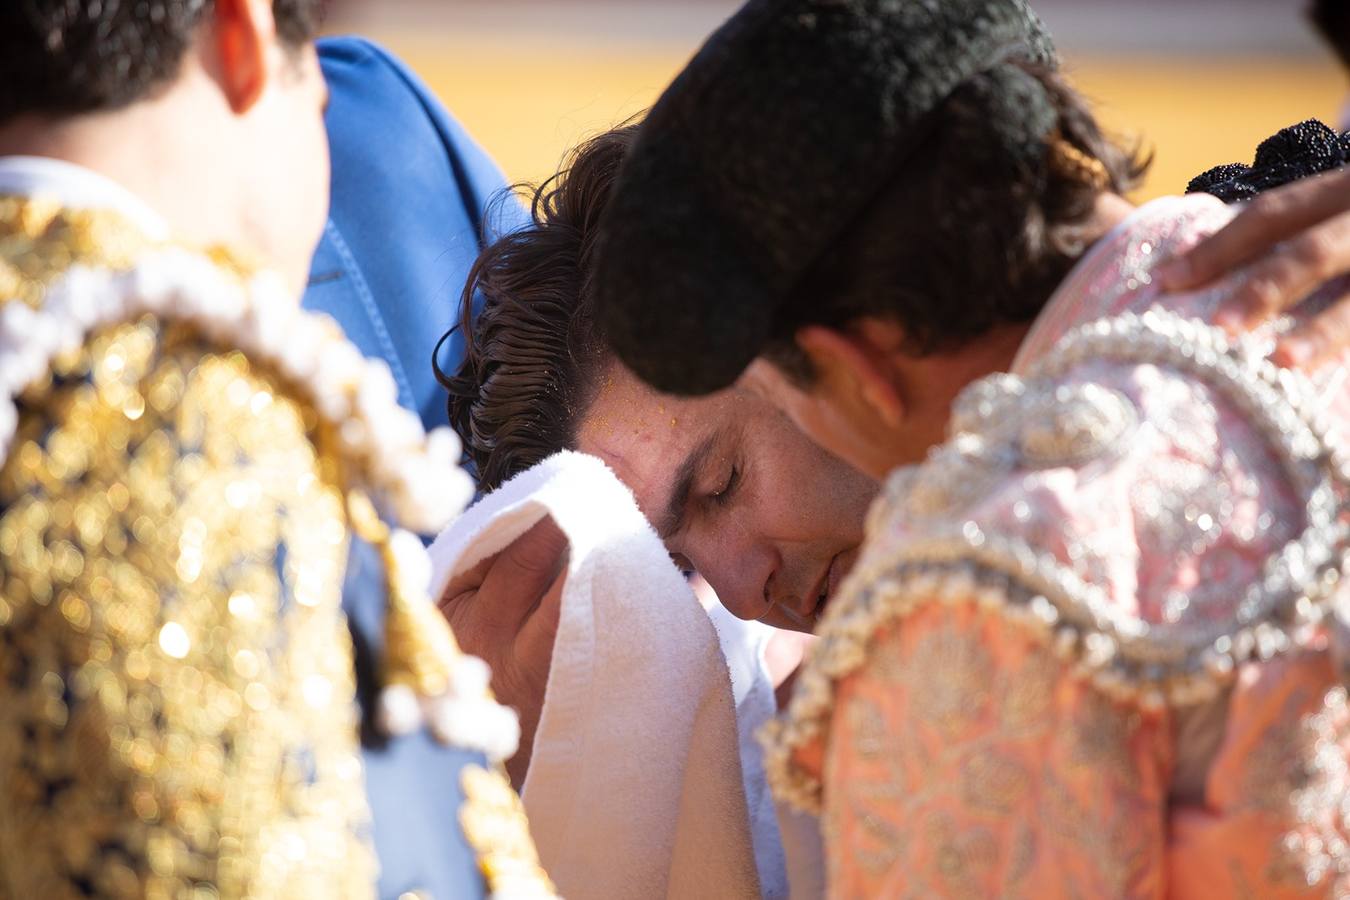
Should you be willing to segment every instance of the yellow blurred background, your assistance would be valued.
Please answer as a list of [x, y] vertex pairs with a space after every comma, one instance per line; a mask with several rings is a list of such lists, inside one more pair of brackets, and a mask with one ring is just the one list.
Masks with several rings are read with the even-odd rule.
[[[734, 3], [702, 0], [687, 3], [602, 0], [452, 0], [360, 0], [338, 10], [332, 29], [358, 31], [383, 42], [410, 63], [514, 181], [535, 181], [551, 175], [568, 147], [648, 107], [717, 22], [734, 8]], [[1181, 191], [1192, 176], [1218, 163], [1249, 162], [1256, 143], [1285, 125], [1313, 116], [1337, 126], [1349, 84], [1331, 54], [1316, 41], [1298, 3], [1281, 0], [1151, 0], [1066, 0], [1034, 4], [1056, 33], [1068, 73], [1097, 106], [1103, 123], [1155, 152], [1155, 165], [1139, 199]]]

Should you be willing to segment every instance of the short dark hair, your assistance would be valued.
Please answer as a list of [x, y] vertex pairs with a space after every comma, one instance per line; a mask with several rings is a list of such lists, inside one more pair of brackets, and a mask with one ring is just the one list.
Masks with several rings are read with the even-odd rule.
[[[763, 354], [801, 384], [809, 384], [814, 373], [794, 337], [802, 327], [813, 324], [839, 328], [866, 315], [896, 319], [905, 330], [910, 352], [921, 354], [954, 348], [998, 326], [1033, 321], [1094, 237], [1086, 228], [1101, 192], [1126, 193], [1136, 186], [1149, 162], [1136, 150], [1126, 150], [1104, 136], [1085, 99], [1052, 69], [1026, 62], [1010, 62], [1039, 81], [1058, 119], [1041, 158], [1014, 158], [992, 136], [988, 124], [991, 105], [1001, 101], [996, 71], [975, 76], [958, 87], [937, 110], [928, 133], [895, 176], [813, 264], [776, 316], [774, 333]], [[1069, 156], [1070, 165], [1056, 165], [1056, 156]]]
[[600, 217], [605, 208], [620, 165], [636, 137], [638, 124], [631, 122], [587, 141], [572, 151], [560, 172], [537, 187], [516, 186], [530, 195], [531, 224], [501, 238], [484, 250], [472, 267], [461, 300], [460, 329], [465, 342], [465, 358], [453, 375], [437, 371], [437, 377], [449, 393], [449, 420], [459, 434], [481, 489], [486, 491], [559, 451], [575, 446], [577, 426], [592, 402], [601, 376], [612, 356], [596, 323], [591, 278]]
[[[213, 8], [213, 0], [6, 0], [0, 4], [0, 124], [26, 114], [65, 116], [121, 108], [143, 98], [176, 75], [199, 24]], [[312, 40], [317, 32], [325, 0], [272, 0], [279, 36], [287, 43], [296, 47]]]

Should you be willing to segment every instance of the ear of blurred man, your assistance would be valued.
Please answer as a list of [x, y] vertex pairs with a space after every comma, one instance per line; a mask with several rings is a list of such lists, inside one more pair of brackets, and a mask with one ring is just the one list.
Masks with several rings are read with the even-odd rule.
[[266, 263], [279, 270], [298, 293], [305, 285], [310, 261], [326, 221], [330, 172], [327, 140], [322, 119], [328, 95], [312, 42], [293, 44], [280, 35], [270, 0], [215, 0], [209, 20], [199, 29], [195, 49], [202, 71], [211, 79], [234, 119], [224, 140], [230, 148], [228, 164], [233, 165], [238, 203], [235, 240], [263, 256]]
[[843, 329], [814, 325], [800, 329], [795, 341], [809, 360], [812, 373], [809, 384], [791, 378], [769, 360], [758, 359], [747, 372], [744, 382], [784, 411], [814, 441], [868, 476], [881, 480], [893, 467], [891, 444], [906, 418], [906, 404], [892, 359], [903, 343], [898, 324], [868, 318]]
[[245, 114], [258, 102], [271, 79], [276, 76], [274, 47], [277, 43], [276, 26], [270, 3], [265, 0], [216, 0], [212, 15], [212, 27], [203, 31], [202, 42], [208, 45], [218, 63], [214, 75], [235, 114]]

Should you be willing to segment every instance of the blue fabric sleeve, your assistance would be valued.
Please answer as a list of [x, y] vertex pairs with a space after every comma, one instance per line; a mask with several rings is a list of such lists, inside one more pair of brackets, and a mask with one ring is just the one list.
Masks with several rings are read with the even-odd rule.
[[[445, 397], [434, 377], [431, 361], [436, 342], [456, 321], [465, 278], [486, 237], [523, 224], [525, 214], [518, 203], [501, 195], [506, 186], [500, 172], [406, 65], [364, 38], [327, 38], [319, 43], [320, 58], [330, 91], [327, 123], [332, 155], [332, 198], [329, 220], [313, 266], [305, 307], [332, 314], [363, 353], [387, 360], [399, 385], [400, 402], [419, 413], [428, 428], [446, 424]], [[452, 369], [463, 349], [456, 336], [442, 348], [441, 364]]]

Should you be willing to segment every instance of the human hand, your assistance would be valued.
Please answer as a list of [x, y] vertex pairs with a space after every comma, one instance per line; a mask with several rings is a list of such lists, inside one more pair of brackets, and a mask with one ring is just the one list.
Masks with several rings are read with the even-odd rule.
[[[1232, 331], [1247, 330], [1293, 308], [1324, 282], [1350, 272], [1350, 167], [1289, 184], [1259, 196], [1222, 229], [1181, 256], [1162, 265], [1155, 274], [1166, 291], [1195, 289], [1250, 263], [1249, 280], [1223, 303], [1215, 322]], [[1273, 358], [1279, 365], [1311, 367], [1350, 347], [1350, 297], [1342, 297], [1321, 313], [1279, 338]]]
[[500, 552], [451, 580], [437, 603], [464, 650], [487, 661], [492, 670], [492, 689], [499, 701], [518, 710], [522, 736], [518, 753], [506, 763], [507, 772], [517, 790], [523, 785], [544, 700], [565, 580], [568, 549], [567, 538], [551, 519], [545, 518]]

